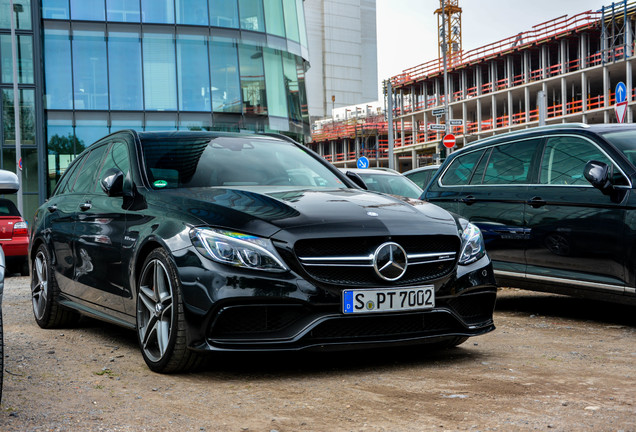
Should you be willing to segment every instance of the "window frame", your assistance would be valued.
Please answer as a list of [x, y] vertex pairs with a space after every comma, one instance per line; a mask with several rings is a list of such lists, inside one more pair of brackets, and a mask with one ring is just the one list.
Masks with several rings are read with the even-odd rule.
[[575, 187], [573, 188], [587, 187], [594, 188], [589, 182], [586, 184], [571, 185], [557, 184], [548, 184], [540, 183], [541, 168], [545, 152], [547, 148], [547, 143], [549, 138], [566, 137], [575, 137], [587, 141], [597, 148], [611, 163], [613, 167], [616, 167], [620, 173], [628, 183], [627, 185], [614, 185], [613, 187], [620, 189], [632, 189], [633, 187], [630, 177], [626, 174], [624, 170], [608, 152], [597, 142], [586, 135], [568, 133], [564, 134], [553, 134], [544, 136], [543, 148], [539, 157], [539, 163], [536, 170], [536, 182], [531, 186], [560, 187]]
[[[472, 150], [460, 155], [456, 157], [445, 167], [444, 171], [440, 173], [438, 183], [440, 187], [451, 188], [464, 187], [469, 185], [472, 178], [474, 174], [475, 169], [480, 163], [484, 156], [490, 149], [489, 147], [482, 147]], [[481, 152], [481, 154], [477, 160], [475, 164], [471, 169], [467, 182], [464, 184], [444, 184], [444, 178], [447, 174], [450, 168], [460, 159], [469, 155], [477, 152]]]

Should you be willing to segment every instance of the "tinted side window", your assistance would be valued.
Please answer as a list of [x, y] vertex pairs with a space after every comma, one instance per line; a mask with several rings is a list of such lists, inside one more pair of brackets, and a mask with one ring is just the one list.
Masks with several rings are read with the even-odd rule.
[[541, 164], [540, 179], [540, 184], [573, 185], [589, 185], [583, 174], [586, 163], [591, 160], [596, 160], [612, 166], [612, 163], [600, 150], [597, 146], [585, 139], [573, 136], [559, 136], [550, 138], [547, 141]]
[[[127, 146], [125, 142], [117, 141], [112, 145], [105, 158], [98, 180], [102, 178], [106, 171], [111, 168], [116, 168], [123, 172], [124, 178], [127, 175], [130, 165]], [[97, 193], [105, 194], [100, 186], [95, 189]]]
[[446, 186], [465, 185], [470, 181], [471, 175], [475, 166], [480, 160], [484, 150], [476, 151], [459, 157], [454, 160], [444, 174], [441, 180], [441, 183]]
[[530, 166], [541, 139], [530, 139], [493, 147], [483, 178], [483, 184], [522, 184], [529, 182]]
[[434, 171], [435, 170], [422, 170], [406, 176], [412, 181], [422, 188], [426, 187]]
[[53, 194], [54, 196], [70, 191], [75, 182], [76, 179], [85, 158], [83, 157], [77, 160], [76, 163], [72, 164], [70, 168], [64, 173], [57, 186]]
[[100, 168], [102, 159], [107, 148], [107, 146], [103, 145], [92, 150], [85, 158], [86, 162], [82, 166], [74, 186], [73, 187], [73, 192], [91, 192], [94, 190], [96, 183], [96, 178]]

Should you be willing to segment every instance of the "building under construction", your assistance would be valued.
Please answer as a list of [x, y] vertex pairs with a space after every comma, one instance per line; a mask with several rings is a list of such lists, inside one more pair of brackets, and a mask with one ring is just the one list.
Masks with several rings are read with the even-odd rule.
[[[636, 16], [636, 2], [627, 0], [603, 7], [598, 11], [587, 11], [570, 17], [566, 15], [535, 25], [532, 29], [482, 47], [466, 51], [449, 48], [446, 65], [447, 86], [445, 85], [443, 59], [437, 59], [405, 70], [400, 74], [390, 78], [390, 101], [393, 108], [393, 140], [389, 140], [389, 126], [385, 116], [352, 116], [344, 120], [326, 120], [314, 124], [311, 147], [337, 166], [354, 166], [361, 155], [369, 158], [372, 166], [389, 166], [388, 154], [389, 142], [393, 141], [394, 167], [401, 171], [425, 165], [445, 157], [446, 152], [441, 139], [447, 132], [456, 136], [456, 149], [483, 137], [538, 125], [569, 122], [602, 123], [617, 122], [615, 104], [624, 100], [626, 105], [624, 122], [633, 122], [633, 106], [636, 96], [633, 88], [632, 71], [634, 60], [634, 20]], [[614, 94], [619, 81], [625, 84], [626, 94]], [[448, 36], [455, 29], [449, 28]]]

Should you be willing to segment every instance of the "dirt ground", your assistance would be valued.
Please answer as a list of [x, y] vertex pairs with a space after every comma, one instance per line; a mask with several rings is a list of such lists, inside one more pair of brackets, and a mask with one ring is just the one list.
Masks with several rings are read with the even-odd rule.
[[0, 431], [450, 431], [506, 431], [523, 430], [558, 431], [636, 431], [636, 309], [628, 307], [510, 289], [500, 290], [495, 317], [496, 331], [473, 339], [454, 349], [432, 353], [419, 349], [399, 349], [322, 354], [216, 355], [202, 371], [183, 375], [159, 375], [148, 370], [138, 350], [134, 333], [87, 319], [76, 328], [52, 331], [39, 329], [31, 314], [29, 279], [25, 277], [7, 278], [3, 303], [5, 340], [5, 382], [0, 414]]

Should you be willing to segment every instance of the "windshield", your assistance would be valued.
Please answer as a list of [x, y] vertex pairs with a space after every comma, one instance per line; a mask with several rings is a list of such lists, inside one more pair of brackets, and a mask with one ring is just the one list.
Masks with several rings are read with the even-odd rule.
[[380, 173], [358, 172], [361, 178], [363, 179], [369, 190], [376, 191], [389, 194], [402, 196], [416, 199], [420, 197], [422, 193], [422, 189], [420, 188], [410, 180], [399, 174], [395, 175]]
[[346, 186], [332, 171], [301, 148], [288, 142], [254, 136], [238, 137], [223, 136], [213, 137], [185, 137], [155, 138], [144, 137], [142, 141], [143, 153], [147, 175], [151, 185], [156, 189], [201, 187], [286, 186], [296, 186], [314, 188], [342, 188]]
[[636, 166], [636, 129], [631, 129], [627, 130], [621, 130], [602, 133], [601, 134], [605, 139], [611, 143], [626, 156], [633, 165]]

